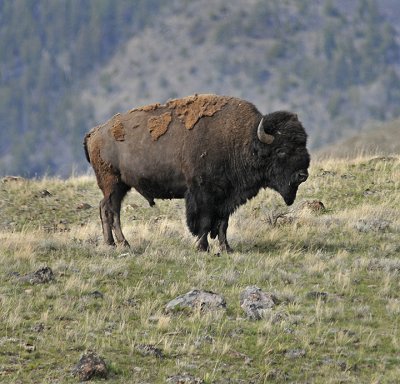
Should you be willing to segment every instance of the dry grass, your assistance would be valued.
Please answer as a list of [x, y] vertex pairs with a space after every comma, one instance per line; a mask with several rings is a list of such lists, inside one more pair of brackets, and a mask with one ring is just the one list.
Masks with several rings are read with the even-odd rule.
[[[0, 265], [1, 275], [0, 304], [0, 383], [74, 383], [71, 370], [83, 351], [93, 349], [105, 358], [111, 372], [108, 381], [115, 383], [163, 383], [168, 376], [187, 372], [210, 383], [324, 382], [329, 383], [396, 383], [400, 374], [398, 352], [400, 341], [398, 317], [400, 313], [400, 159], [376, 160], [361, 157], [352, 161], [331, 159], [313, 163], [308, 182], [301, 187], [299, 199], [319, 199], [327, 209], [321, 213], [304, 212], [287, 221], [279, 221], [273, 226], [268, 219], [273, 209], [283, 209], [281, 198], [271, 191], [265, 191], [235, 213], [227, 233], [236, 253], [216, 256], [216, 243], [209, 254], [196, 253], [193, 240], [185, 226], [183, 201], [160, 201], [153, 209], [136, 193], [129, 194], [124, 206], [123, 227], [132, 249], [112, 249], [103, 245], [97, 207], [100, 194], [92, 177], [73, 178], [65, 181], [54, 179], [0, 183]], [[223, 294], [227, 302], [226, 312], [169, 315], [163, 311], [169, 300], [194, 288], [210, 290]], [[247, 321], [239, 303], [239, 294], [248, 285], [256, 285], [279, 298], [279, 304], [259, 321]], [[19, 282], [18, 277], [44, 266], [52, 267], [56, 281], [39, 285]], [[137, 347], [142, 344], [152, 344], [163, 350], [164, 358], [140, 354]], [[92, 208], [80, 209], [80, 203], [88, 203]], [[51, 193], [43, 197], [44, 189]]]

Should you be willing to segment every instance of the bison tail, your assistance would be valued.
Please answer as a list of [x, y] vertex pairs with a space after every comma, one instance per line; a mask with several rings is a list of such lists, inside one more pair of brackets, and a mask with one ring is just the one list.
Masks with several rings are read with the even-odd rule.
[[84, 149], [86, 158], [89, 163], [91, 163], [88, 149], [87, 142], [90, 135], [88, 134], [87, 134], [84, 139], [83, 146], [84, 144]]

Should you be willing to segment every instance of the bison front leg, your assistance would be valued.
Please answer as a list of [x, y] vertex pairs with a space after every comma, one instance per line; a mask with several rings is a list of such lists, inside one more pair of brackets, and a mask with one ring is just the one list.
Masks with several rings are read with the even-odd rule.
[[207, 252], [209, 251], [208, 234], [210, 232], [211, 226], [211, 219], [208, 215], [204, 215], [200, 217], [199, 222], [199, 229], [197, 247], [198, 250]]
[[209, 251], [208, 234], [211, 230], [212, 222], [212, 216], [210, 213], [210, 208], [207, 204], [207, 197], [200, 191], [188, 191], [185, 196], [187, 224], [192, 234], [198, 237], [197, 245], [197, 249], [201, 251]]
[[233, 253], [233, 250], [228, 243], [227, 238], [227, 232], [229, 217], [223, 219], [219, 221], [218, 236], [219, 244], [221, 252]]

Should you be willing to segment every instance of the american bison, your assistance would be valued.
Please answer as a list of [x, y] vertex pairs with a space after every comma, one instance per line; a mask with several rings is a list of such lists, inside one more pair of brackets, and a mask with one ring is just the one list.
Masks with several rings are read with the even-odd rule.
[[133, 186], [152, 206], [155, 199], [166, 199], [185, 198], [187, 224], [190, 230], [198, 239], [198, 249], [206, 252], [209, 248], [208, 233], [213, 238], [218, 237], [221, 250], [231, 252], [226, 235], [229, 217], [240, 205], [257, 195], [260, 189], [268, 187], [280, 193], [288, 206], [294, 202], [299, 185], [307, 179], [310, 157], [306, 147], [307, 135], [296, 114], [285, 111], [278, 111], [263, 116], [251, 102], [232, 97], [212, 95], [195, 95], [179, 99], [173, 99], [164, 104], [154, 104], [135, 109], [123, 114], [117, 114], [107, 122], [92, 129], [85, 137], [84, 144], [86, 156], [94, 169], [99, 187], [105, 196], [100, 203], [100, 213], [105, 243], [114, 245], [113, 231], [118, 243], [128, 246], [120, 225], [120, 212], [122, 199]]

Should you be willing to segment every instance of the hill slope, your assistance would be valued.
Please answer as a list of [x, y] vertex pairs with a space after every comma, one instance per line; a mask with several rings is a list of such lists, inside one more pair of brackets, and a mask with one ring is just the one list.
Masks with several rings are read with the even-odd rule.
[[390, 120], [400, 114], [399, 37], [393, 26], [386, 20], [374, 1], [340, 2], [335, 7], [331, 1], [316, 2], [280, 1], [252, 1], [245, 4], [239, 0], [214, 2], [210, 9], [208, 1], [186, 2], [176, 0], [161, 13], [156, 23], [128, 41], [103, 70], [96, 74], [83, 92], [83, 100], [92, 105], [96, 122], [102, 122], [115, 113], [136, 106], [194, 93], [221, 93], [241, 97], [253, 102], [264, 113], [279, 109], [296, 110], [310, 133], [310, 147], [316, 148], [358, 131], [369, 119]]
[[347, 157], [354, 157], [361, 154], [366, 155], [391, 155], [400, 153], [400, 120], [395, 120], [384, 125], [377, 125], [373, 128], [365, 130], [356, 135], [343, 140], [330, 146], [323, 148], [316, 153], [318, 156], [338, 158]]
[[[235, 212], [228, 233], [235, 253], [215, 255], [215, 243], [210, 254], [194, 251], [194, 240], [185, 227], [183, 201], [158, 201], [153, 209], [136, 193], [129, 194], [123, 208], [123, 225], [132, 249], [111, 249], [102, 245], [97, 205], [101, 195], [93, 178], [26, 180], [11, 180], [2, 184], [0, 190], [0, 360], [0, 382], [77, 383], [70, 373], [84, 351], [95, 351], [106, 360], [110, 383], [144, 382], [165, 383], [168, 377], [186, 372], [204, 383], [324, 382], [337, 383], [397, 382], [400, 372], [398, 317], [400, 313], [399, 275], [400, 229], [400, 158], [389, 160], [361, 158], [355, 160], [314, 162], [310, 170], [310, 178], [299, 189], [299, 201], [319, 199], [327, 209], [319, 212], [297, 210], [274, 223], [270, 219], [282, 206], [282, 199], [269, 189]], [[170, 300], [195, 288], [219, 293], [226, 298], [227, 308], [216, 312], [182, 310], [166, 314], [165, 307]], [[249, 320], [240, 305], [240, 293], [251, 284], [274, 296], [274, 307], [264, 311], [262, 320]], [[44, 282], [30, 273], [45, 267], [51, 268], [55, 278]]]

